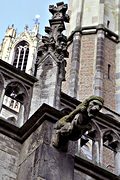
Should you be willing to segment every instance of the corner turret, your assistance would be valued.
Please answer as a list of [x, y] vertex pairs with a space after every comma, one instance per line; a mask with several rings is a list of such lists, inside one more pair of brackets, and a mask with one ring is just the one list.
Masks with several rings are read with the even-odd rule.
[[5, 37], [9, 37], [14, 38], [16, 37], [16, 30], [14, 28], [14, 24], [12, 24], [11, 28], [9, 25], [8, 28], [6, 30]]

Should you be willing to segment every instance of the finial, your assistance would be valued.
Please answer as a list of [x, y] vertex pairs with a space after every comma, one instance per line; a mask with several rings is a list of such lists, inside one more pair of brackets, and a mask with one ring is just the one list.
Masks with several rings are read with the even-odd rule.
[[29, 27], [27, 26], [29, 25], [25, 25], [24, 29], [27, 31]]
[[[42, 37], [42, 41], [44, 45], [44, 46], [42, 44], [41, 52], [42, 50], [41, 54], [44, 54], [44, 51], [47, 52], [48, 51], [53, 51], [57, 58], [63, 60], [63, 57], [68, 57], [67, 46], [67, 37], [62, 33], [65, 29], [65, 22], [69, 22], [69, 17], [66, 13], [68, 7], [66, 3], [65, 5], [64, 2], [60, 2], [62, 3], [57, 3], [56, 6], [52, 5], [49, 6], [49, 10], [52, 14], [52, 18], [49, 20], [50, 26], [51, 27], [45, 27], [45, 32], [49, 35]], [[43, 46], [44, 48], [44, 50], [43, 51]]]
[[50, 26], [51, 27], [45, 27], [45, 32], [49, 35], [43, 36], [42, 37], [42, 44], [39, 48], [40, 55], [41, 59], [46, 53], [51, 52], [55, 55], [59, 62], [60, 71], [62, 80], [65, 80], [65, 70], [66, 62], [64, 58], [67, 57], [68, 57], [67, 44], [67, 37], [62, 33], [65, 29], [65, 22], [69, 22], [69, 17], [66, 13], [67, 9], [67, 4], [64, 4], [62, 1], [61, 3], [57, 3], [56, 6], [52, 5], [49, 6], [49, 10], [52, 14], [52, 18], [49, 20]]
[[35, 33], [33, 34], [36, 35], [39, 33], [39, 23], [40, 15], [39, 14], [35, 15], [35, 18], [33, 19], [35, 24], [33, 30], [31, 31]]
[[34, 20], [35, 24], [39, 24], [40, 15], [38, 14], [36, 14]]

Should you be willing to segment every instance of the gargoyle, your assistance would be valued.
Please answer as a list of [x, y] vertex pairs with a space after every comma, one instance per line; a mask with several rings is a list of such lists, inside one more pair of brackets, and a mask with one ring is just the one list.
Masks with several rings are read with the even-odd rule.
[[63, 117], [59, 120], [57, 122], [55, 126], [55, 133], [53, 139], [53, 146], [60, 149], [65, 150], [68, 144], [69, 139], [70, 140], [75, 141], [79, 139], [87, 131], [91, 128], [90, 123], [92, 118], [95, 117], [102, 107], [104, 102], [103, 98], [102, 98], [98, 96], [90, 96], [90, 97], [76, 107], [77, 108], [70, 113], [70, 114]]

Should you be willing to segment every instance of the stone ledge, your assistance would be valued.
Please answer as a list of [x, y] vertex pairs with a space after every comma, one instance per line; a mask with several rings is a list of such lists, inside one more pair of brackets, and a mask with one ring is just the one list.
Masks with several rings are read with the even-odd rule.
[[113, 179], [116, 180], [120, 180], [120, 177], [119, 177], [116, 175], [103, 168], [102, 167], [97, 165], [98, 164], [93, 164], [90, 160], [89, 162], [87, 158], [87, 160], [77, 156], [75, 156], [75, 169], [79, 171], [80, 172], [84, 173], [98, 180], [104, 180], [102, 179], [107, 180]]
[[21, 128], [18, 127], [5, 121], [4, 119], [0, 118], [0, 133], [1, 133], [8, 136], [9, 137], [21, 143], [23, 143], [32, 133], [33, 132], [42, 124], [45, 120], [50, 121], [53, 123], [54, 123], [60, 118], [64, 115], [59, 111], [54, 108], [49, 106], [50, 105], [44, 104], [31, 116]]
[[31, 85], [32, 84], [33, 86], [33, 83], [37, 82], [37, 79], [34, 77], [24, 72], [17, 68], [16, 68], [12, 65], [0, 59], [0, 70], [4, 71], [2, 72], [6, 74], [6, 73], [11, 75], [17, 78], [23, 80], [21, 81], [26, 81], [27, 83]]

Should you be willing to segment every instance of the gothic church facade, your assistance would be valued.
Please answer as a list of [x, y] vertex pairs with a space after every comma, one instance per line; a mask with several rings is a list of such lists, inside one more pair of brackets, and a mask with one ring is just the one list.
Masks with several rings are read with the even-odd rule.
[[[119, 36], [120, 32], [119, 28], [120, 14], [120, 4], [119, 0], [112, 1], [104, 0], [70, 0], [67, 13], [67, 5], [62, 2], [49, 6], [49, 10], [53, 17], [49, 20], [50, 26], [45, 28], [46, 35], [42, 37], [39, 33], [39, 23], [36, 22], [32, 30], [26, 26], [23, 32], [17, 35], [16, 31], [13, 25], [7, 28], [6, 32], [0, 47], [0, 141], [0, 179], [7, 180], [69, 180], [110, 179], [119, 179], [120, 173], [120, 115], [118, 114], [120, 111], [120, 70], [119, 66], [120, 58]], [[74, 110], [79, 103], [91, 95], [101, 96], [104, 99], [105, 105], [96, 117], [92, 119], [91, 125], [91, 129], [84, 134], [81, 139], [75, 142], [70, 142], [67, 152], [60, 151], [52, 146], [52, 140], [54, 133], [54, 128], [55, 124], [60, 118]], [[66, 37], [63, 33], [66, 25]]]

